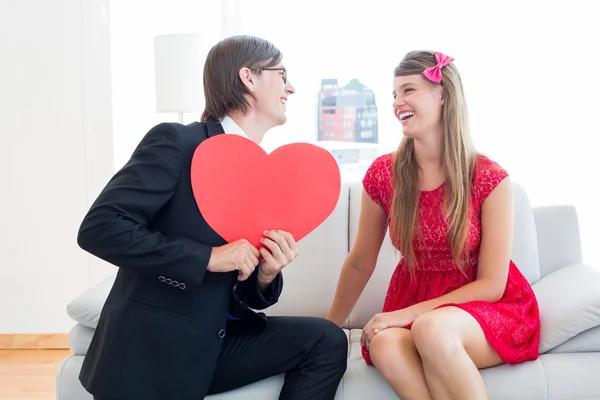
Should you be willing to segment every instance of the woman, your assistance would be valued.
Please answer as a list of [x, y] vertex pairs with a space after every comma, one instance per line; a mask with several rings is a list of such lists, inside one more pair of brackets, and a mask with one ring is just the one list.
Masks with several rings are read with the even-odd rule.
[[404, 136], [397, 151], [377, 158], [364, 176], [359, 229], [355, 244], [345, 261], [328, 319], [339, 325], [346, 319], [372, 274], [388, 223], [392, 241], [403, 256], [392, 276], [382, 312], [376, 315], [365, 325], [361, 339], [363, 356], [367, 363], [376, 367], [401, 399], [487, 399], [483, 382], [478, 370], [503, 363], [515, 363], [537, 359], [540, 330], [538, 305], [529, 283], [510, 258], [513, 227], [513, 198], [508, 174], [500, 165], [474, 150], [469, 133], [467, 111], [461, 80], [452, 58], [439, 53], [419, 51], [408, 53], [395, 70], [393, 111], [401, 123]]

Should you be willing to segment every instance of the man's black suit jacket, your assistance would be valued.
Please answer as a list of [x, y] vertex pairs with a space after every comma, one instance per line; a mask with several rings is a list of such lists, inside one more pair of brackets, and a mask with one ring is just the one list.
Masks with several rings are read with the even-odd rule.
[[[190, 165], [194, 151], [203, 140], [224, 132], [219, 122], [185, 124], [165, 123], [155, 126], [144, 137], [128, 162], [108, 183], [84, 218], [78, 234], [78, 243], [84, 250], [119, 267], [115, 282], [103, 308], [96, 331], [84, 361], [80, 376], [83, 386], [91, 393], [103, 399], [160, 399], [197, 400], [203, 398], [209, 387], [225, 334], [252, 334], [264, 331], [267, 321], [264, 314], [251, 311], [264, 309], [277, 302], [283, 283], [281, 273], [263, 294], [258, 290], [255, 272], [247, 281], [237, 282], [237, 272], [215, 273], [206, 270], [212, 247], [227, 243], [206, 222], [199, 211], [192, 193]], [[243, 320], [228, 320], [228, 314]]]

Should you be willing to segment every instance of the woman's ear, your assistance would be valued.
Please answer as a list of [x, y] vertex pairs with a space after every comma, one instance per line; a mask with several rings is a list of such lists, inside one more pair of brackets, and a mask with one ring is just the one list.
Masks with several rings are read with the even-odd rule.
[[239, 70], [239, 76], [244, 85], [247, 87], [250, 92], [253, 92], [255, 87], [255, 76], [249, 68], [245, 67], [244, 67]]

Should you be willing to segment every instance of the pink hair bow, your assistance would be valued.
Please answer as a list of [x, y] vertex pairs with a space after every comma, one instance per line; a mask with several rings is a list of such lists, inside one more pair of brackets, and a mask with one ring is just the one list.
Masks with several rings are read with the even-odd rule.
[[445, 66], [452, 62], [454, 59], [441, 53], [437, 52], [435, 54], [437, 65], [433, 66], [434, 67], [427, 68], [423, 71], [423, 75], [429, 80], [436, 83], [440, 83], [442, 80], [442, 74], [441, 69]]

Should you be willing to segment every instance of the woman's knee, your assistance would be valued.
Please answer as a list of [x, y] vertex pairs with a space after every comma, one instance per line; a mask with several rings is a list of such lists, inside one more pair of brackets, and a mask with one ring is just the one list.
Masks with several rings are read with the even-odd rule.
[[459, 336], [450, 314], [442, 311], [436, 310], [423, 314], [415, 320], [411, 328], [414, 342], [417, 350], [422, 358], [431, 359], [439, 359], [451, 356], [463, 347]]
[[415, 351], [415, 347], [411, 333], [408, 329], [400, 328], [388, 328], [376, 334], [372, 339], [369, 346], [369, 351], [370, 357], [374, 364], [379, 369], [383, 369], [387, 363], [402, 363], [402, 354]]

